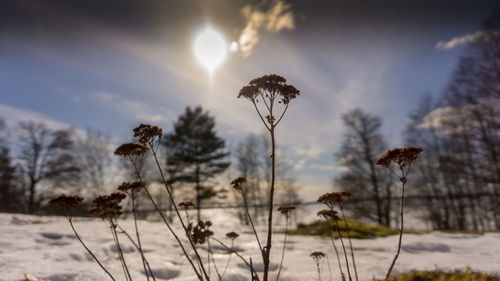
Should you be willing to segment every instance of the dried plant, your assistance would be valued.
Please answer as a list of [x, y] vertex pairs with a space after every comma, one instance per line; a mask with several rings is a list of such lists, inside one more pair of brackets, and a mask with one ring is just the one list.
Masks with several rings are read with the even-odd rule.
[[402, 186], [401, 190], [400, 205], [400, 222], [398, 246], [396, 254], [387, 272], [385, 279], [386, 280], [390, 277], [396, 262], [399, 256], [402, 240], [404, 224], [404, 218], [403, 214], [404, 210], [404, 199], [405, 185], [407, 181], [407, 177], [410, 173], [411, 167], [412, 162], [416, 160], [418, 156], [424, 149], [410, 146], [404, 148], [398, 148], [390, 150], [385, 154], [377, 160], [376, 164], [384, 166], [388, 169], [400, 179]]
[[[214, 232], [210, 229], [212, 225], [211, 220], [190, 222], [188, 211], [196, 206], [192, 201], [186, 201], [176, 204], [172, 190], [165, 179], [164, 172], [159, 163], [157, 152], [163, 135], [163, 129], [149, 124], [141, 124], [133, 130], [137, 141], [123, 144], [115, 150], [115, 154], [129, 161], [134, 168], [137, 180], [132, 182], [124, 182], [118, 186], [119, 192], [99, 196], [93, 200], [94, 205], [88, 213], [92, 216], [101, 218], [110, 228], [120, 258], [126, 281], [133, 281], [120, 245], [119, 234], [124, 234], [131, 242], [140, 254], [146, 278], [156, 280], [143, 251], [138, 223], [137, 197], [140, 192], [144, 192], [176, 241], [199, 281], [210, 281], [211, 276], [210, 272], [213, 267], [219, 281], [223, 280], [234, 254], [248, 266], [252, 281], [261, 281], [254, 268], [252, 258], [247, 260], [234, 249], [234, 242], [240, 235], [235, 232], [229, 232], [225, 235], [230, 241], [230, 246], [214, 237]], [[233, 189], [242, 196], [245, 210], [258, 246], [264, 267], [263, 272], [263, 281], [267, 281], [271, 258], [274, 197], [276, 173], [276, 139], [275, 130], [285, 114], [291, 101], [299, 95], [299, 91], [293, 86], [286, 83], [285, 78], [274, 74], [263, 76], [252, 80], [240, 90], [238, 97], [242, 97], [251, 101], [255, 108], [259, 117], [270, 134], [271, 142], [271, 175], [269, 193], [267, 229], [267, 239], [265, 245], [261, 241], [248, 208], [246, 177], [238, 177], [230, 183]], [[338, 234], [344, 256], [348, 280], [352, 281], [351, 266], [356, 280], [359, 280], [349, 226], [344, 210], [344, 204], [350, 197], [349, 192], [330, 192], [320, 196], [316, 201], [326, 205], [328, 209], [320, 211], [316, 214], [330, 224]], [[413, 147], [407, 147], [390, 150], [377, 161], [376, 165], [382, 165], [398, 176], [402, 184], [400, 211], [400, 223], [398, 249], [386, 276], [386, 281], [390, 276], [400, 252], [403, 232], [404, 191], [411, 165], [417, 158], [422, 149]], [[138, 158], [147, 155], [152, 156], [158, 170], [169, 200], [179, 221], [188, 244], [180, 238], [151, 194], [138, 168]], [[84, 243], [76, 231], [72, 222], [72, 212], [84, 199], [79, 196], [69, 196], [63, 194], [50, 200], [50, 204], [62, 209], [76, 236], [80, 242], [112, 280], [116, 280]], [[135, 233], [135, 239], [119, 225], [118, 219], [124, 212], [120, 204], [127, 196], [131, 199]], [[280, 262], [275, 281], [279, 281], [284, 261], [287, 242], [290, 215], [297, 207], [287, 205], [278, 207], [277, 211], [285, 217], [285, 230]], [[229, 255], [223, 271], [219, 271], [214, 256], [211, 241], [214, 241], [224, 247]], [[319, 280], [321, 281], [321, 261], [327, 256], [322, 252], [312, 252], [310, 255], [316, 264]], [[330, 240], [335, 252], [342, 281], [346, 280], [339, 251], [332, 234]], [[344, 222], [351, 254], [349, 258], [340, 228], [339, 221]], [[207, 243], [207, 258], [206, 263], [200, 256], [197, 246]], [[180, 214], [184, 209], [185, 217]], [[328, 260], [328, 264], [331, 279], [330, 265]], [[263, 103], [258, 106], [259, 100]]]
[[[330, 222], [331, 220], [336, 219], [337, 215], [336, 211], [332, 210], [322, 210], [317, 213], [317, 215], [322, 218], [327, 222]], [[341, 275], [341, 280], [345, 281], [345, 275], [343, 271], [339, 253], [337, 246], [336, 246], [332, 235], [329, 235], [329, 238], [336, 254], [337, 261], [339, 269], [339, 271]]]
[[287, 205], [286, 206], [282, 206], [278, 208], [278, 211], [285, 216], [286, 223], [285, 226], [285, 235], [283, 245], [282, 254], [278, 272], [277, 274], [276, 281], [278, 281], [281, 271], [284, 259], [286, 247], [287, 238], [288, 234], [288, 226], [290, 214], [292, 211], [296, 209], [296, 207]]
[[[135, 181], [133, 182], [124, 182], [118, 187], [118, 191], [119, 190], [126, 193], [131, 198], [132, 204], [132, 210], [134, 221], [134, 225], [136, 234], [137, 244], [131, 238], [128, 234], [127, 235], [130, 241], [135, 245], [141, 256], [143, 267], [147, 280], [150, 280], [149, 276], [151, 276], [153, 280], [157, 280], [156, 279], [149, 266], [149, 264], [144, 254], [140, 237], [137, 221], [137, 209], [136, 202], [137, 196], [140, 191], [146, 187], [146, 183], [141, 181]], [[123, 229], [122, 228], [122, 232], [126, 233]]]
[[316, 264], [317, 268], [318, 276], [318, 280], [321, 281], [321, 275], [320, 262], [325, 256], [325, 254], [323, 252], [319, 251], [314, 251], [316, 252], [312, 252], [310, 255]]
[[137, 157], [147, 152], [151, 153], [154, 159], [170, 201], [180, 222], [185, 234], [194, 253], [195, 253], [196, 265], [178, 236], [152, 196], [147, 187], [144, 187], [145, 192], [167, 227], [178, 243], [184, 255], [189, 262], [199, 281], [210, 280], [207, 270], [206, 270], [201, 257], [189, 233], [187, 226], [182, 217], [173, 197], [172, 191], [165, 180], [165, 176], [158, 160], [157, 151], [159, 146], [158, 144], [163, 135], [163, 130], [159, 127], [148, 124], [140, 124], [138, 127], [134, 128], [134, 136], [138, 139], [139, 143], [131, 143], [122, 145], [115, 151], [115, 155], [121, 156], [125, 159], [130, 161], [134, 168], [138, 180], [144, 182], [140, 174], [136, 161], [137, 161]]
[[81, 204], [83, 197], [76, 195], [72, 196], [64, 194], [55, 197], [49, 200], [49, 204], [58, 207], [62, 210], [72, 229], [76, 237], [86, 250], [111, 279], [115, 281], [116, 280], [111, 274], [103, 265], [100, 261], [81, 239], [73, 224], [72, 219], [72, 212], [74, 208]]
[[[269, 194], [268, 216], [267, 235], [267, 241], [265, 247], [261, 247], [257, 233], [256, 237], [261, 253], [264, 266], [263, 281], [268, 281], [268, 277], [271, 253], [272, 245], [272, 236], [273, 208], [275, 187], [276, 165], [276, 144], [275, 131], [276, 127], [280, 122], [285, 114], [291, 101], [299, 95], [299, 91], [293, 86], [287, 83], [284, 77], [274, 74], [269, 74], [252, 80], [239, 91], [238, 98], [244, 98], [250, 101], [253, 105], [257, 113], [270, 135], [271, 141], [271, 156], [272, 161], [271, 170], [271, 178]], [[261, 99], [264, 105], [260, 110], [257, 104]]]
[[119, 254], [120, 259], [125, 276], [127, 281], [131, 281], [132, 279], [120, 244], [118, 235], [116, 230], [117, 226], [117, 220], [119, 216], [123, 214], [122, 207], [118, 204], [127, 196], [123, 193], [119, 192], [115, 192], [109, 195], [102, 195], [93, 200], [94, 206], [90, 209], [89, 214], [91, 216], [101, 218], [110, 228], [115, 244], [115, 246]]
[[[349, 262], [347, 254], [342, 236], [340, 232], [340, 228], [338, 222], [340, 219], [337, 214], [337, 213], [333, 208], [338, 204], [343, 204], [344, 198], [350, 196], [350, 194], [346, 192], [330, 192], [332, 193], [327, 193], [320, 196], [317, 200], [318, 203], [323, 203], [330, 209], [325, 212], [319, 211], [321, 212], [317, 214], [326, 218], [328, 217], [331, 221], [335, 222], [336, 227], [341, 243], [346, 263], [346, 265], [349, 281], [352, 281], [352, 278], [350, 270]], [[351, 244], [351, 254], [353, 253], [352, 242]], [[355, 272], [355, 276], [357, 276], [357, 271], [354, 265]], [[335, 246], [332, 239], [332, 244], [335, 249]], [[354, 262], [354, 255], [352, 254], [352, 259]], [[341, 273], [343, 275], [342, 270]]]

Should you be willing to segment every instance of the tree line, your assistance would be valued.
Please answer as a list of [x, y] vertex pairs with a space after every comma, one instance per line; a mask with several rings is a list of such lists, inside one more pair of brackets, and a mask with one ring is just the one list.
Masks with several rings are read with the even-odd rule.
[[[71, 128], [55, 129], [40, 121], [26, 121], [16, 124], [15, 128], [9, 128], [4, 119], [0, 117], [0, 212], [44, 213], [48, 211], [46, 204], [48, 198], [59, 192], [79, 193], [87, 197], [96, 197], [112, 190], [122, 181], [134, 178], [134, 171], [112, 154], [115, 147], [110, 136], [97, 131], [89, 130], [84, 132]], [[238, 200], [219, 181], [224, 174], [231, 173], [247, 176], [252, 187], [248, 198], [253, 205], [266, 204], [265, 191], [269, 176], [260, 165], [271, 165], [268, 155], [269, 145], [263, 136], [250, 135], [234, 148], [233, 159], [224, 139], [218, 136], [215, 129], [215, 118], [198, 106], [193, 108], [188, 107], [173, 124], [173, 130], [163, 137], [159, 152], [161, 164], [168, 183], [175, 191], [178, 201], [189, 200], [195, 203], [198, 219], [200, 219], [200, 208], [205, 201]], [[154, 173], [150, 173], [153, 163], [144, 159], [137, 161], [139, 169], [150, 186], [153, 194], [165, 210], [173, 209], [157, 186], [161, 179]], [[293, 178], [286, 171], [285, 164], [282, 160], [278, 166], [278, 183], [285, 191], [281, 200], [298, 200], [297, 187]], [[138, 197], [138, 205], [144, 210], [152, 209], [146, 198]], [[248, 223], [242, 211], [238, 211], [236, 215], [244, 223]], [[262, 217], [259, 208], [255, 207], [256, 217]], [[231, 160], [235, 162], [234, 169], [230, 169]]]
[[[482, 36], [466, 46], [444, 91], [436, 97], [424, 95], [419, 104], [409, 115], [409, 121], [404, 136], [406, 145], [421, 146], [424, 150], [414, 168], [412, 184], [409, 190], [422, 198], [414, 208], [424, 212], [425, 219], [436, 229], [468, 229], [479, 230], [500, 229], [500, 35], [500, 12], [497, 12], [484, 22], [481, 29]], [[372, 198], [371, 202], [362, 204], [354, 210], [359, 215], [388, 226], [396, 222], [392, 199], [394, 195], [393, 183], [382, 175], [383, 171], [374, 166], [375, 157], [384, 153], [386, 142], [381, 132], [381, 119], [358, 109], [342, 115], [346, 131], [342, 147], [336, 156], [338, 163], [346, 167], [348, 171], [335, 177], [335, 186]]]

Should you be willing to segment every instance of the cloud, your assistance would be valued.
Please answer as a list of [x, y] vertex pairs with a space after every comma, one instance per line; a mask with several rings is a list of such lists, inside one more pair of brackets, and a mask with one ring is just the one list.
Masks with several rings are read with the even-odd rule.
[[500, 32], [483, 30], [479, 30], [473, 33], [467, 34], [457, 37], [455, 37], [447, 41], [440, 41], [435, 45], [436, 49], [443, 50], [449, 50], [454, 48], [460, 45], [468, 44], [469, 43], [474, 42], [480, 39], [485, 39], [491, 36], [499, 36]]
[[109, 107], [117, 113], [122, 115], [135, 121], [152, 122], [164, 122], [174, 120], [175, 116], [170, 109], [162, 105], [152, 104], [139, 100], [128, 99], [105, 91], [95, 91], [90, 93], [90, 98], [104, 106]]
[[30, 121], [41, 122], [48, 126], [50, 128], [55, 130], [64, 129], [71, 127], [71, 125], [67, 123], [55, 120], [43, 114], [36, 112], [28, 110], [18, 108], [14, 107], [4, 104], [0, 104], [0, 117], [6, 120], [7, 126], [11, 128], [15, 128], [19, 122], [26, 122]]
[[238, 41], [239, 49], [245, 57], [246, 56], [250, 55], [252, 48], [258, 43], [260, 30], [264, 29], [270, 32], [278, 32], [284, 29], [290, 30], [295, 28], [295, 18], [290, 5], [282, 1], [274, 1], [268, 9], [264, 10], [253, 7], [249, 4], [244, 6], [241, 11], [246, 20], [246, 26], [242, 31]]

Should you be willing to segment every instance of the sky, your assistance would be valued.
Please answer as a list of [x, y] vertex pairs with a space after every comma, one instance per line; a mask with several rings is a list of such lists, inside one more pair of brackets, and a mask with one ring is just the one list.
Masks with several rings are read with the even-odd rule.
[[[106, 132], [119, 140], [129, 140], [132, 128], [141, 122], [155, 123], [169, 132], [176, 118], [189, 106], [201, 105], [216, 118], [218, 134], [233, 148], [250, 133], [261, 134], [265, 130], [250, 102], [236, 97], [240, 88], [256, 77], [276, 72], [301, 91], [300, 96], [291, 102], [288, 112], [277, 129], [277, 141], [281, 151], [288, 157], [305, 199], [311, 199], [332, 188], [332, 179], [342, 168], [333, 159], [342, 141], [343, 127], [341, 115], [357, 107], [381, 117], [383, 122], [382, 131], [391, 147], [403, 145], [402, 132], [407, 124], [408, 113], [415, 109], [422, 95], [429, 93], [437, 97], [444, 88], [467, 42], [473, 41], [479, 34], [482, 22], [500, 5], [492, 1], [305, 1], [222, 1], [218, 0], [176, 1], [7, 1], [0, 2], [0, 114], [12, 128], [20, 120], [43, 120], [54, 127], [71, 126], [82, 130], [90, 128]], [[193, 45], [198, 35], [208, 26], [220, 33], [230, 50], [225, 59], [211, 74], [196, 58]]]

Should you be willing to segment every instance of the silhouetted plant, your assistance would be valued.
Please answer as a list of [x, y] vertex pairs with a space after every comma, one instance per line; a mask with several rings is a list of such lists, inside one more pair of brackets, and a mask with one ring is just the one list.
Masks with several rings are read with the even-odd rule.
[[[274, 74], [269, 74], [252, 80], [239, 91], [238, 98], [245, 98], [252, 102], [257, 113], [270, 135], [271, 139], [271, 156], [272, 161], [271, 172], [271, 181], [269, 193], [268, 219], [267, 232], [267, 244], [263, 247], [259, 245], [262, 256], [264, 266], [263, 281], [268, 281], [268, 277], [272, 244], [273, 205], [274, 201], [276, 165], [276, 143], [275, 132], [276, 126], [280, 123], [288, 108], [290, 101], [299, 95], [299, 91], [294, 86], [287, 84], [284, 77]], [[260, 110], [257, 104], [261, 99], [265, 107]], [[262, 109], [267, 113], [261, 113]], [[282, 104], [281, 108], [277, 105]]]
[[325, 254], [323, 252], [319, 251], [314, 251], [316, 252], [312, 252], [310, 255], [314, 261], [317, 267], [318, 279], [320, 281], [321, 281], [321, 269], [320, 262], [325, 256]]
[[387, 280], [390, 276], [397, 260], [400, 252], [402, 240], [404, 224], [404, 199], [405, 185], [407, 181], [407, 177], [410, 172], [412, 162], [416, 160], [423, 149], [409, 146], [405, 148], [398, 148], [390, 150], [385, 154], [377, 160], [376, 164], [384, 166], [388, 169], [399, 178], [402, 185], [401, 191], [400, 204], [400, 219], [399, 238], [397, 251], [395, 256], [389, 268], [385, 278]]
[[288, 226], [290, 214], [292, 211], [296, 209], [296, 207], [287, 205], [288, 206], [282, 206], [278, 208], [278, 211], [285, 216], [286, 223], [285, 226], [285, 234], [281, 259], [278, 272], [276, 279], [278, 281], [281, 271], [284, 259], [288, 232]]
[[72, 196], [64, 194], [55, 197], [49, 200], [49, 204], [60, 208], [64, 212], [65, 216], [69, 223], [76, 237], [86, 250], [111, 279], [114, 281], [116, 280], [111, 274], [103, 265], [91, 250], [87, 246], [82, 240], [76, 230], [73, 224], [72, 219], [72, 213], [73, 209], [79, 205], [83, 201], [83, 197], [76, 195]]

